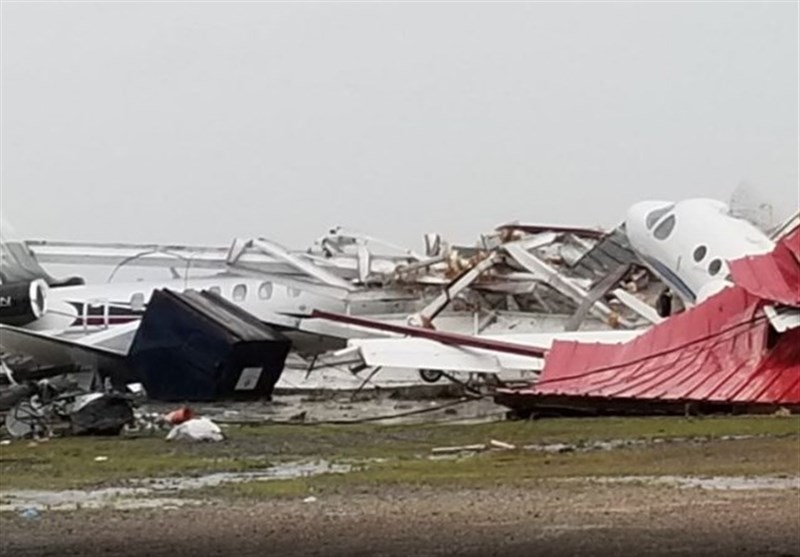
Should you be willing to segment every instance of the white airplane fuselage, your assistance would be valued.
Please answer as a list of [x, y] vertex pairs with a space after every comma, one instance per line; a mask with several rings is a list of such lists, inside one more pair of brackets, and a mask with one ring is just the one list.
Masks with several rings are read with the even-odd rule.
[[[728, 280], [728, 261], [745, 256], [770, 252], [775, 243], [749, 222], [730, 216], [727, 204], [709, 199], [690, 199], [681, 202], [649, 201], [635, 204], [628, 211], [625, 223], [629, 241], [643, 262], [689, 305], [696, 303], [730, 284]], [[25, 325], [28, 329], [41, 330], [93, 329], [140, 319], [154, 289], [166, 288], [176, 291], [189, 289], [213, 291], [264, 321], [277, 314], [296, 316], [309, 315], [314, 309], [344, 313], [350, 309], [359, 314], [359, 308], [350, 306], [343, 297], [319, 294], [325, 290], [298, 288], [273, 282], [266, 278], [250, 278], [221, 273], [221, 275], [164, 280], [67, 286], [46, 289], [46, 309], [39, 318]], [[407, 309], [398, 305], [393, 311], [403, 311]]]
[[269, 321], [270, 315], [279, 314], [298, 316], [309, 315], [315, 308], [330, 311], [343, 311], [346, 303], [342, 300], [275, 283], [269, 280], [226, 275], [194, 278], [71, 286], [47, 289], [46, 310], [40, 318], [28, 324], [26, 328], [36, 330], [94, 329], [140, 319], [154, 290], [165, 288], [180, 292], [188, 289], [212, 291], [264, 321]]
[[731, 216], [729, 208], [725, 203], [710, 199], [689, 199], [675, 203], [663, 201], [648, 201], [635, 204], [628, 211], [625, 223], [626, 232], [632, 247], [647, 266], [667, 284], [689, 306], [703, 300], [731, 284], [729, 274], [729, 262], [746, 256], [767, 253], [774, 249], [774, 242], [764, 233], [746, 220]]

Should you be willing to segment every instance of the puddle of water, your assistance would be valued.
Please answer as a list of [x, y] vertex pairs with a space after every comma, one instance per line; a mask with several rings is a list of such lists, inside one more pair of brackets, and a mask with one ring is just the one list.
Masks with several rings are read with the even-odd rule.
[[124, 497], [134, 497], [147, 495], [149, 491], [144, 489], [122, 488], [105, 488], [90, 491], [76, 490], [53, 491], [37, 490], [21, 490], [0, 492], [0, 511], [18, 511], [30, 508], [41, 510], [45, 509], [64, 510], [73, 510], [77, 508], [95, 508], [101, 506], [105, 502]]
[[709, 477], [705, 478], [676, 476], [659, 478], [660, 483], [672, 483], [684, 488], [697, 488], [717, 490], [755, 490], [776, 489], [780, 490], [793, 489], [800, 489], [800, 477]]
[[111, 508], [121, 510], [174, 507], [201, 503], [199, 501], [186, 498], [152, 497], [157, 494], [165, 494], [217, 486], [229, 483], [294, 479], [329, 473], [346, 473], [351, 471], [353, 466], [345, 464], [333, 464], [326, 461], [315, 462], [294, 462], [281, 464], [257, 471], [215, 473], [194, 477], [181, 476], [161, 478], [151, 478], [129, 481], [130, 487], [119, 487], [90, 490], [26, 490], [0, 491], [0, 512], [18, 512], [26, 509], [47, 510], [52, 511], [103, 508]]
[[263, 470], [242, 472], [227, 472], [215, 473], [194, 477], [181, 476], [161, 478], [153, 478], [141, 480], [133, 480], [129, 483], [140, 486], [151, 491], [176, 491], [191, 490], [217, 486], [227, 483], [240, 483], [254, 481], [285, 480], [313, 476], [328, 473], [346, 473], [352, 471], [352, 466], [345, 464], [333, 464], [326, 461], [318, 461], [316, 462], [295, 462], [276, 465]]
[[644, 483], [668, 485], [684, 488], [697, 488], [711, 490], [786, 490], [795, 489], [800, 490], [800, 476], [783, 477], [779, 476], [755, 476], [751, 477], [739, 476], [723, 477], [725, 476], [707, 477], [679, 476], [622, 476], [618, 477], [594, 477], [588, 479], [602, 483]]

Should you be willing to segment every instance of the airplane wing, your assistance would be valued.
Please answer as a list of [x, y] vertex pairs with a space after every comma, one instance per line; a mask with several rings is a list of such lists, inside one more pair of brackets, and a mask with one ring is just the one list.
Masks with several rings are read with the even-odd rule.
[[542, 358], [504, 353], [453, 345], [444, 344], [438, 341], [418, 338], [401, 338], [399, 339], [356, 339], [348, 342], [348, 347], [357, 349], [354, 354], [364, 365], [371, 367], [385, 367], [415, 369], [445, 370], [455, 372], [465, 372], [497, 374], [506, 371], [539, 371], [543, 366]]
[[0, 324], [0, 346], [6, 353], [27, 355], [33, 358], [37, 365], [58, 370], [62, 374], [64, 369], [72, 366], [95, 369], [117, 381], [130, 382], [134, 380], [132, 373], [127, 364], [125, 353], [115, 349], [91, 344], [91, 339], [84, 338], [79, 340], [60, 338], [50, 333], [36, 331]]
[[541, 370], [547, 351], [555, 340], [583, 340], [588, 342], [609, 343], [623, 342], [641, 334], [643, 330], [587, 331], [473, 336], [417, 327], [389, 324], [359, 317], [314, 311], [314, 317], [397, 335], [407, 335], [407, 338], [385, 338], [353, 339], [348, 342], [348, 348], [340, 352], [370, 367], [387, 367], [417, 369], [424, 369], [496, 374], [502, 372], [535, 371]]

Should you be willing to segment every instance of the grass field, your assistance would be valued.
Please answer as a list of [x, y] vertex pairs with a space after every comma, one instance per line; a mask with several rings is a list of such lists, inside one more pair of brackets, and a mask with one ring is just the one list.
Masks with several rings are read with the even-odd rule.
[[[374, 487], [378, 485], [457, 485], [478, 486], [535, 481], [542, 478], [608, 475], [650, 475], [673, 474], [718, 475], [800, 474], [800, 417], [762, 417], [562, 419], [468, 425], [318, 425], [281, 425], [231, 426], [225, 429], [228, 440], [218, 444], [167, 443], [161, 434], [148, 437], [100, 438], [64, 438], [40, 442], [16, 441], [0, 447], [0, 490], [82, 488], [121, 484], [129, 479], [263, 469], [278, 462], [321, 459], [353, 464], [353, 473], [331, 474], [292, 480], [242, 483], [213, 489], [220, 494], [264, 496]], [[441, 459], [430, 459], [433, 447], [487, 443], [493, 439], [516, 445], [518, 450], [492, 451]], [[580, 450], [583, 445], [602, 440], [630, 440], [638, 443], [609, 450]], [[566, 452], [549, 454], [520, 447], [553, 443], [569, 444]]]

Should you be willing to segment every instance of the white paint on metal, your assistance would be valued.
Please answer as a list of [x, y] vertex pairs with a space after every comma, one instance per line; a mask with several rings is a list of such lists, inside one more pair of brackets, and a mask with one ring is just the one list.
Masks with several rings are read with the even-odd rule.
[[247, 367], [242, 370], [234, 389], [238, 391], [249, 391], [255, 389], [264, 369], [260, 367]]

